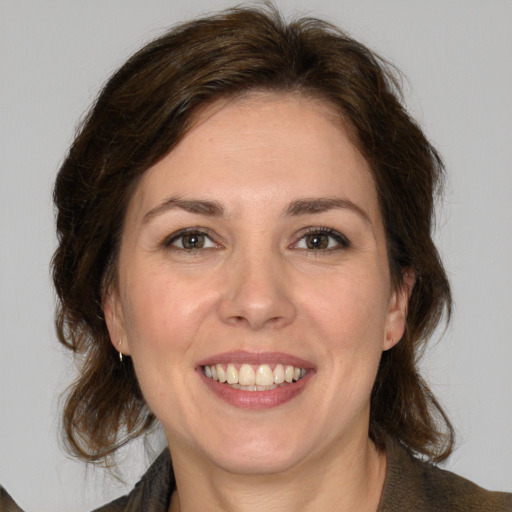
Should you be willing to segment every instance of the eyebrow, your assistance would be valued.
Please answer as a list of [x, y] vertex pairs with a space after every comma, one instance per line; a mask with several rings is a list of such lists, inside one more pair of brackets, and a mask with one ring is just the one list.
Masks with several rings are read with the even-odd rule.
[[[369, 214], [364, 209], [353, 202], [347, 199], [336, 197], [330, 197], [326, 198], [303, 198], [295, 200], [288, 205], [284, 212], [284, 216], [297, 216], [321, 213], [334, 209], [346, 209], [355, 213], [367, 223], [372, 224]], [[221, 203], [214, 201], [194, 199], [188, 200], [173, 197], [167, 199], [145, 214], [143, 219], [143, 223], [147, 223], [157, 216], [174, 209], [181, 209], [196, 214], [217, 217], [225, 216], [225, 208]]]
[[297, 216], [309, 214], [313, 214], [325, 212], [334, 209], [346, 209], [356, 214], [371, 226], [372, 223], [369, 214], [361, 207], [348, 199], [336, 197], [329, 197], [327, 198], [306, 198], [293, 201], [287, 208], [284, 213], [285, 216]]
[[181, 209], [193, 213], [203, 215], [219, 217], [224, 215], [225, 211], [224, 207], [219, 203], [215, 201], [199, 200], [186, 200], [175, 197], [166, 200], [145, 214], [143, 219], [143, 223], [147, 223], [155, 217], [173, 209]]

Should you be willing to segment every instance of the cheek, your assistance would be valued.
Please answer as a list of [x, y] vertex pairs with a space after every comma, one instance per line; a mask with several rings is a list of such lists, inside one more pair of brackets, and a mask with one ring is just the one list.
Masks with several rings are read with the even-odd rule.
[[135, 359], [140, 355], [145, 357], [153, 353], [157, 356], [165, 352], [185, 350], [195, 337], [202, 323], [212, 301], [212, 297], [205, 293], [201, 293], [199, 283], [193, 283], [171, 276], [166, 272], [134, 274], [143, 275], [144, 279], [129, 282], [124, 296], [123, 305], [127, 340], [132, 354]]
[[304, 305], [318, 341], [317, 349], [323, 353], [322, 360], [328, 362], [324, 371], [318, 375], [323, 381], [322, 385], [334, 403], [339, 404], [341, 414], [346, 407], [360, 409], [367, 405], [382, 353], [383, 342], [385, 338], [387, 311], [389, 301], [386, 276], [381, 277], [378, 273], [364, 274], [353, 271], [340, 274], [321, 287], [317, 287], [316, 292], [311, 290], [308, 298], [303, 301]]
[[349, 271], [334, 275], [319, 286], [307, 290], [303, 297], [303, 307], [314, 320], [315, 325], [324, 333], [323, 339], [331, 344], [336, 350], [363, 351], [377, 345], [380, 351], [385, 329], [389, 300], [386, 276], [381, 277], [379, 273], [364, 273], [347, 270]]
[[144, 279], [128, 281], [122, 302], [125, 325], [126, 339], [139, 383], [146, 402], [155, 415], [165, 424], [168, 410], [186, 408], [181, 393], [169, 393], [169, 390], [179, 390], [190, 376], [190, 372], [194, 369], [194, 352], [204, 337], [200, 333], [210, 307], [210, 300], [207, 294], [199, 295], [197, 287], [187, 286], [178, 279], [157, 272], [132, 275], [144, 275]]

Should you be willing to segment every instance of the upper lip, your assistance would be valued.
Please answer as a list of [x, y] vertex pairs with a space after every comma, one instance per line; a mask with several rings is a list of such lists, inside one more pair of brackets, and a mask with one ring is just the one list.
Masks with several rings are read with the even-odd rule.
[[208, 357], [198, 362], [197, 366], [208, 366], [216, 364], [228, 364], [230, 363], [241, 364], [245, 363], [253, 365], [270, 364], [282, 364], [289, 365], [306, 369], [310, 369], [314, 368], [313, 363], [298, 357], [289, 354], [278, 352], [260, 352], [238, 351], [233, 351], [216, 354]]

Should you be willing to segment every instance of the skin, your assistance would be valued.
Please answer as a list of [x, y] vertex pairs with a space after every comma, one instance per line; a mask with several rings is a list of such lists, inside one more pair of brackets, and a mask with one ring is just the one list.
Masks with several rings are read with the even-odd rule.
[[[370, 396], [382, 351], [390, 349], [403, 334], [410, 284], [396, 291], [391, 286], [384, 229], [369, 165], [350, 140], [341, 120], [327, 104], [296, 96], [279, 96], [262, 93], [213, 105], [173, 151], [145, 173], [129, 204], [119, 257], [117, 286], [106, 297], [104, 308], [113, 344], [131, 357], [147, 404], [162, 424], [171, 450], [178, 487], [169, 510], [315, 510], [377, 510], [385, 475], [385, 458], [368, 438]], [[216, 354], [238, 350], [250, 352], [282, 352], [310, 361], [313, 373], [300, 395], [276, 407], [260, 410], [242, 409], [222, 400], [207, 387], [197, 371], [198, 362]], [[345, 206], [289, 213], [290, 205], [299, 200], [327, 198], [345, 201]], [[192, 212], [178, 206], [162, 207], [169, 199], [214, 201], [224, 212]], [[201, 233], [202, 249], [183, 249], [195, 236], [180, 237], [180, 230], [190, 227]], [[309, 248], [316, 235], [327, 245], [316, 249]], [[334, 235], [322, 233], [320, 227], [334, 230]]]

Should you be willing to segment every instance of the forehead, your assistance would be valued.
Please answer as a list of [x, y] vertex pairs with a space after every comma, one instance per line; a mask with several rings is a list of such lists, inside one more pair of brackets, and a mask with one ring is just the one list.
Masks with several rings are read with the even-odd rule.
[[329, 104], [320, 100], [293, 95], [253, 93], [244, 97], [217, 101], [202, 110], [197, 116], [194, 124], [187, 134], [173, 150], [145, 173], [135, 192], [129, 210], [143, 210], [152, 207], [167, 196], [221, 199], [230, 203], [233, 208], [243, 207], [246, 200], [275, 204], [301, 196], [315, 196], [348, 195], [371, 213], [376, 207], [376, 194], [369, 166], [352, 141], [350, 134], [338, 112]]

